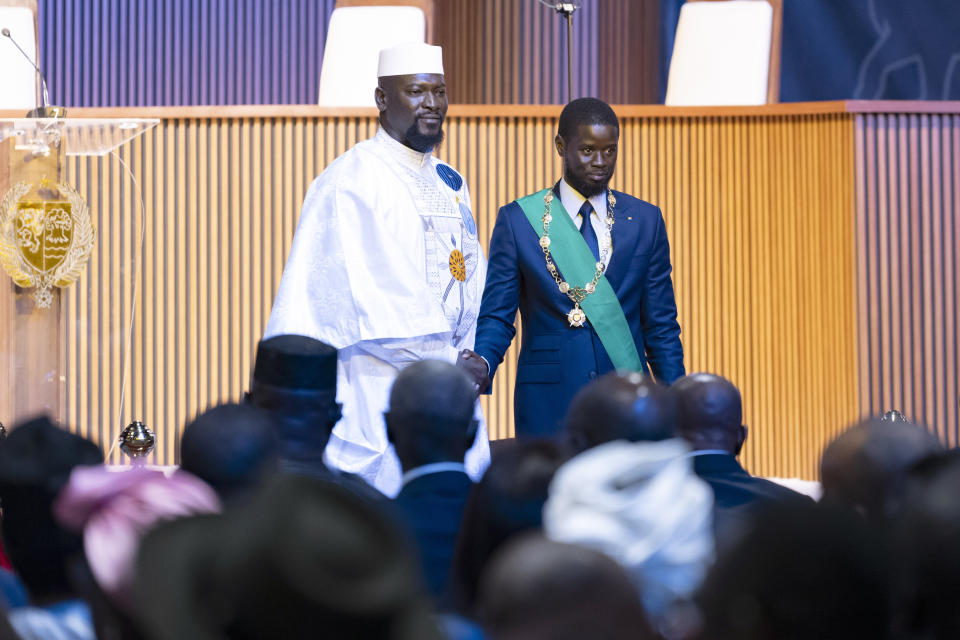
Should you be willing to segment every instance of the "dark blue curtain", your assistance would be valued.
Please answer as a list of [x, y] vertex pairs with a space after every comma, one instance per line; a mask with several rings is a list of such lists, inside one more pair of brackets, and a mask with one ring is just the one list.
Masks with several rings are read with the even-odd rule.
[[[847, 99], [960, 100], [960, 0], [784, 0], [780, 96], [784, 102]], [[684, 0], [661, 0], [662, 29], [660, 78], [661, 100], [665, 94], [667, 73], [679, 9]]]
[[328, 19], [335, 0], [39, 0], [40, 59], [46, 74], [53, 102], [67, 106], [130, 106], [316, 103]]

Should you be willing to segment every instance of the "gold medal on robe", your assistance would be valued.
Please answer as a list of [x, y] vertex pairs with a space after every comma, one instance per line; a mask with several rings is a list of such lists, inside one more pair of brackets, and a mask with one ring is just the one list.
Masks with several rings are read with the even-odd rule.
[[571, 327], [582, 327], [586, 320], [586, 315], [577, 303], [574, 308], [567, 314], [568, 321]]
[[454, 278], [460, 282], [465, 282], [466, 278], [466, 268], [464, 256], [460, 250], [454, 249], [451, 253], [449, 259], [449, 269]]

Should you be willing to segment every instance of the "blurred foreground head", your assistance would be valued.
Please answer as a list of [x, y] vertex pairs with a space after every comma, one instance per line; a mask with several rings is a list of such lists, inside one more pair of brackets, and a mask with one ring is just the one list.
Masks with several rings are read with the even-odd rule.
[[579, 640], [585, 638], [596, 640], [643, 640], [653, 637], [637, 592], [627, 572], [609, 556], [588, 548], [551, 541], [538, 534], [517, 536], [493, 556], [481, 580], [479, 605], [481, 622], [492, 640]]
[[770, 506], [754, 519], [752, 528], [712, 568], [700, 593], [705, 628], [700, 638], [708, 640], [847, 640], [853, 638], [885, 638], [889, 622], [885, 568], [886, 558], [875, 534], [862, 519], [851, 513], [801, 501], [791, 501]]
[[464, 615], [473, 616], [479, 579], [489, 558], [504, 542], [517, 533], [529, 531], [539, 531], [542, 525], [543, 506], [547, 498], [549, 484], [565, 458], [560, 446], [549, 440], [516, 440], [505, 442], [498, 447], [484, 476], [474, 488], [466, 503], [459, 537], [456, 544], [451, 575], [451, 588], [456, 606]]
[[954, 449], [944, 455], [924, 461], [911, 472], [906, 484], [902, 509], [893, 525], [894, 554], [893, 599], [896, 604], [895, 629], [903, 638], [960, 638], [960, 609], [957, 605], [957, 595], [960, 591], [960, 451]]
[[230, 500], [248, 493], [274, 468], [279, 448], [274, 419], [270, 412], [249, 405], [225, 404], [207, 410], [186, 426], [181, 439], [181, 469], [193, 474], [211, 486], [223, 500]]
[[54, 515], [63, 526], [83, 535], [84, 553], [87, 565], [100, 590], [120, 609], [129, 609], [135, 557], [142, 537], [147, 531], [160, 522], [198, 513], [218, 512], [222, 505], [213, 489], [189, 473], [178, 469], [169, 477], [161, 471], [141, 468], [124, 471], [112, 471], [105, 465], [76, 468], [53, 505]]
[[57, 427], [45, 416], [14, 426], [6, 439], [0, 443], [0, 497], [3, 509], [2, 531], [5, 548], [14, 566], [29, 591], [34, 603], [65, 596], [74, 591], [68, 578], [68, 561], [82, 550], [80, 536], [68, 531], [55, 522], [51, 509], [52, 503], [76, 466], [101, 464], [104, 458], [98, 446], [87, 440]]
[[638, 441], [658, 441], [673, 437], [675, 410], [674, 400], [667, 388], [653, 381], [650, 377], [635, 373], [620, 374], [613, 372], [605, 375], [587, 385], [576, 394], [567, 413], [565, 424], [567, 439], [574, 454], [604, 443], [617, 440]]
[[712, 525], [713, 494], [709, 486], [694, 474], [687, 445], [680, 438], [656, 442], [610, 442], [584, 452], [563, 465], [552, 482], [543, 512], [544, 533], [551, 539], [586, 546], [606, 553], [627, 569], [637, 586], [647, 614], [659, 629], [673, 628], [677, 611], [688, 604], [713, 558], [714, 544]]
[[824, 502], [850, 508], [875, 521], [886, 519], [896, 512], [899, 493], [909, 469], [920, 461], [943, 452], [943, 446], [931, 432], [911, 423], [888, 421], [874, 418], [863, 422], [847, 430], [827, 446], [821, 459], [821, 472]]
[[221, 515], [183, 519], [157, 528], [143, 541], [138, 560], [138, 617], [146, 637], [158, 640], [192, 640], [317, 637], [363, 639], [429, 640], [440, 637], [422, 591], [418, 570], [404, 539], [398, 535], [389, 519], [341, 487], [308, 476], [288, 475], [273, 477], [250, 500]]

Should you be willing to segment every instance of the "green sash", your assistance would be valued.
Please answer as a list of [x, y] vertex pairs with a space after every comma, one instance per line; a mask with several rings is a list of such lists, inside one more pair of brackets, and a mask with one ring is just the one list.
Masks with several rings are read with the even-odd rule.
[[[616, 295], [605, 276], [600, 276], [594, 292], [586, 297], [580, 305], [601, 341], [616, 370], [641, 371], [641, 361], [628, 324]], [[550, 250], [553, 260], [567, 282], [573, 286], [581, 286], [592, 281], [595, 273], [596, 261], [579, 231], [561, 203], [559, 197], [554, 197], [551, 204], [552, 220], [550, 231]], [[543, 235], [544, 196], [550, 190], [546, 189], [516, 200], [539, 237]]]

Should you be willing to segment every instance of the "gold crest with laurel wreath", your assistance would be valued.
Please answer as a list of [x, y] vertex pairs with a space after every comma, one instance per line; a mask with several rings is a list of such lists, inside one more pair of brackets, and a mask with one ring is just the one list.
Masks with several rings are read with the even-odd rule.
[[66, 183], [57, 183], [56, 188], [65, 196], [66, 200], [23, 200], [24, 196], [32, 190], [30, 183], [20, 182], [11, 187], [0, 202], [0, 264], [18, 286], [35, 287], [34, 298], [39, 308], [49, 308], [53, 300], [52, 286], [67, 287], [81, 275], [95, 243], [95, 233], [87, 206], [78, 192]]

